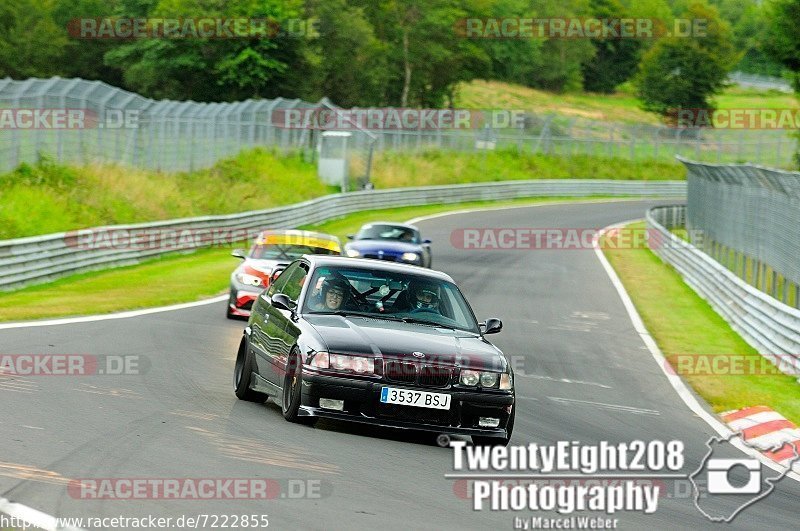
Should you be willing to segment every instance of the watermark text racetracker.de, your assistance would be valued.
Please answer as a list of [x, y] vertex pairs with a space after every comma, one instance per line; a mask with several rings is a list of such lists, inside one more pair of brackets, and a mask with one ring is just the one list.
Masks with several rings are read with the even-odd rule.
[[9, 376], [53, 376], [140, 375], [145, 373], [149, 370], [150, 364], [149, 358], [139, 355], [99, 355], [77, 354], [52, 354], [48, 353], [30, 354], [6, 354], [0, 353], [0, 377]]
[[150, 478], [137, 477], [135, 478], [84, 478], [71, 480], [67, 487], [68, 494], [71, 498], [81, 500], [118, 500], [122, 501], [139, 500], [244, 500], [303, 499], [321, 499], [332, 494], [332, 485], [330, 481], [316, 478], [222, 478], [200, 477]]
[[[663, 483], [640, 479], [685, 478], [679, 472], [684, 464], [684, 446], [681, 441], [673, 440], [668, 442], [635, 440], [630, 442], [613, 444], [603, 441], [595, 445], [581, 444], [575, 441], [560, 441], [553, 445], [529, 444], [525, 446], [494, 447], [468, 446], [465, 441], [450, 441], [453, 451], [453, 473], [445, 476], [450, 479], [474, 479], [472, 486], [472, 506], [474, 511], [535, 511], [556, 512], [559, 517], [552, 527], [561, 527], [565, 518], [575, 527], [598, 528], [617, 527], [617, 519], [610, 517], [619, 512], [634, 511], [652, 515], [657, 509]], [[509, 478], [544, 479], [549, 481], [524, 484], [502, 481]], [[596, 518], [572, 519], [575, 512], [596, 512], [602, 514]], [[553, 481], [560, 479], [580, 479], [588, 481]], [[619, 480], [591, 482], [587, 479], [603, 480], [612, 479]]]
[[456, 35], [469, 39], [601, 39], [605, 40], [628, 39], [653, 39], [667, 36], [683, 38], [692, 37], [706, 37], [708, 33], [708, 20], [698, 18], [665, 20], [654, 18], [608, 17], [604, 18], [586, 17], [505, 17], [467, 18], [457, 20], [454, 26]]
[[271, 113], [271, 125], [284, 129], [334, 130], [343, 131], [365, 129], [369, 130], [416, 131], [483, 129], [487, 127], [493, 129], [518, 129], [524, 127], [527, 114], [525, 110], [513, 109], [425, 109], [403, 108], [368, 108], [334, 109], [323, 107], [311, 107], [303, 109], [277, 109]]
[[272, 18], [221, 17], [140, 18], [110, 17], [99, 17], [95, 18], [74, 18], [67, 23], [67, 30], [70, 37], [83, 40], [120, 40], [149, 39], [270, 39], [280, 37], [295, 37], [318, 38], [320, 34], [320, 20], [313, 18], [291, 18], [280, 20]]
[[[455, 249], [470, 250], [593, 250], [596, 244], [601, 249], [639, 249], [644, 247], [661, 248], [672, 244], [671, 240], [664, 238], [659, 231], [654, 229], [625, 227], [612, 229], [604, 232], [603, 229], [590, 227], [560, 228], [534, 227], [497, 227], [493, 228], [463, 228], [452, 231], [450, 237], [451, 244]], [[691, 240], [697, 244], [702, 241], [702, 234], [698, 231], [686, 231], [687, 235], [691, 232]], [[601, 234], [606, 237], [600, 239]]]
[[135, 109], [104, 109], [98, 112], [92, 109], [82, 108], [0, 108], [0, 130], [74, 130], [97, 129], [138, 129], [140, 119], [140, 111]]
[[[242, 528], [261, 529], [269, 527], [269, 515], [254, 513], [248, 514], [205, 514], [201, 513], [166, 517], [150, 514], [143, 516], [129, 516], [121, 515], [109, 516], [55, 517], [55, 529], [205, 529], [238, 529]], [[25, 518], [10, 516], [0, 513], [0, 530], [37, 530], [41, 528]]]
[[[202, 247], [227, 247], [240, 242], [250, 242], [265, 229], [257, 227], [227, 227], [183, 228], [166, 228], [160, 227], [83, 229], [67, 232], [63, 238], [67, 247], [85, 250], [132, 250], [136, 251], [153, 250], [184, 250]], [[298, 244], [303, 243], [298, 238]]]
[[688, 353], [677, 353], [668, 355], [664, 362], [664, 368], [670, 374], [702, 376], [762, 376], [789, 375], [800, 376], [800, 354], [781, 354], [765, 353], [757, 354], [711, 353], [702, 354]]

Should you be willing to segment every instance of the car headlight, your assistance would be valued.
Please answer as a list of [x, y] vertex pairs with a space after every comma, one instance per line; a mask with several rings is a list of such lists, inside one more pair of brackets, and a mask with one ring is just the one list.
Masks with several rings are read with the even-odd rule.
[[259, 277], [245, 273], [237, 273], [236, 276], [237, 281], [243, 284], [251, 286], [258, 287], [262, 285], [262, 281]]
[[330, 364], [329, 356], [328, 352], [322, 351], [318, 351], [311, 357], [309, 365], [313, 367], [326, 369], [329, 368]]
[[462, 370], [460, 377], [460, 381], [463, 385], [470, 386], [476, 386], [480, 379], [480, 374], [478, 371], [468, 370]]
[[374, 359], [360, 356], [353, 356], [336, 354], [320, 351], [315, 354], [310, 362], [310, 366], [318, 368], [361, 374], [374, 374]]
[[407, 261], [416, 261], [419, 259], [419, 255], [417, 253], [411, 252], [407, 252], [402, 254], [402, 260]]
[[482, 387], [486, 387], [491, 388], [496, 386], [498, 380], [499, 374], [490, 372], [482, 372], [480, 378], [480, 382]]
[[461, 370], [460, 381], [462, 385], [474, 387], [480, 383], [480, 386], [484, 388], [491, 388], [505, 390], [512, 390], [512, 381], [509, 373], [486, 372], [471, 370]]
[[348, 257], [357, 257], [361, 256], [361, 252], [355, 249], [346, 249], [345, 252]]

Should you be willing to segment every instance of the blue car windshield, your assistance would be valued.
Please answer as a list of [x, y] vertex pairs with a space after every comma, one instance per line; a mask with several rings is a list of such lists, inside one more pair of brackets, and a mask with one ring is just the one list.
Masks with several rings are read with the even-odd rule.
[[419, 243], [417, 232], [410, 228], [394, 225], [370, 224], [362, 227], [355, 237], [356, 240], [391, 240], [402, 241], [412, 243]]
[[445, 327], [479, 333], [479, 328], [471, 308], [455, 284], [438, 278], [410, 273], [403, 273], [353, 267], [325, 266], [316, 269], [311, 278], [303, 304], [303, 313], [325, 314], [340, 313], [413, 322], [417, 324]]

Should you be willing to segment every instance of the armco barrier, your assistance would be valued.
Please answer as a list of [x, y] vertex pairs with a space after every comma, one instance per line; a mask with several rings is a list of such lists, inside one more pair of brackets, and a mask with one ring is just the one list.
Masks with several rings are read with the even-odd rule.
[[778, 367], [789, 369], [787, 360], [793, 361], [797, 376], [800, 372], [800, 310], [790, 307], [749, 285], [705, 253], [670, 232], [670, 228], [681, 227], [685, 222], [685, 206], [654, 207], [646, 213], [646, 222], [649, 235], [648, 242], [652, 250], [681, 274], [687, 284], [712, 305], [715, 310], [756, 349], [764, 356], [777, 362]]
[[[159, 222], [96, 228], [90, 230], [143, 231], [195, 231], [203, 229], [246, 229], [291, 228], [320, 222], [363, 210], [404, 206], [484, 200], [499, 200], [543, 196], [590, 196], [685, 197], [687, 184], [683, 181], [641, 181], [577, 180], [547, 180], [519, 181], [365, 191], [331, 195], [292, 205], [231, 215], [211, 216], [173, 220]], [[74, 273], [136, 263], [174, 250], [159, 248], [138, 249], [134, 248], [84, 248], [76, 243], [76, 235], [72, 233], [58, 233], [40, 236], [0, 241], [0, 289], [8, 290], [30, 284], [43, 282]], [[203, 247], [202, 243], [187, 248]]]

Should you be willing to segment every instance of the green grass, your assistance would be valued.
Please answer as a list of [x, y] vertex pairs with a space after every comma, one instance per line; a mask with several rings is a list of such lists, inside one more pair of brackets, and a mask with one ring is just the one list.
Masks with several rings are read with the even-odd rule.
[[[107, 165], [76, 167], [56, 164], [46, 158], [36, 165], [23, 164], [17, 170], [0, 176], [0, 240], [107, 225], [134, 223], [205, 215], [235, 213], [291, 204], [339, 191], [318, 181], [316, 165], [295, 153], [285, 154], [254, 148], [217, 163], [214, 167], [189, 173], [165, 173]], [[506, 149], [486, 154], [441, 152], [376, 154], [372, 174], [377, 188], [525, 179], [570, 178], [657, 179], [683, 179], [685, 168], [674, 161], [655, 162], [651, 161], [637, 162], [599, 157], [533, 155]]]
[[314, 165], [305, 161], [297, 154], [284, 155], [256, 148], [217, 163], [214, 167], [190, 173], [165, 173], [111, 165], [67, 166], [56, 164], [46, 158], [36, 165], [24, 164], [12, 172], [0, 176], [0, 239], [4, 239], [105, 225], [131, 223], [213, 214], [225, 214], [266, 208], [302, 201], [337, 191], [319, 182]]
[[[240, 261], [229, 254], [234, 246], [222, 248], [200, 250], [191, 254], [174, 254], [135, 265], [96, 272], [89, 272], [71, 276], [46, 284], [34, 286], [10, 293], [0, 293], [0, 321], [17, 321], [45, 318], [107, 313], [195, 301], [224, 293], [228, 287], [230, 274]], [[354, 233], [364, 223], [372, 220], [405, 221], [413, 217], [466, 208], [532, 204], [559, 201], [567, 198], [529, 198], [517, 200], [497, 202], [484, 201], [445, 205], [433, 205], [366, 211], [305, 228], [334, 234], [344, 240], [347, 234]]]
[[482, 153], [460, 153], [456, 155], [450, 152], [430, 150], [411, 156], [405, 153], [389, 152], [379, 153], [374, 160], [372, 180], [379, 189], [403, 186], [443, 185], [460, 183], [533, 179], [570, 179], [661, 180], [685, 180], [686, 171], [683, 165], [674, 160], [641, 160], [637, 161], [601, 156], [577, 155], [565, 156], [526, 153], [511, 148]]
[[[730, 355], [752, 357], [760, 360], [761, 356], [736, 333], [713, 308], [693, 291], [673, 268], [665, 264], [647, 248], [633, 250], [606, 250], [605, 254], [623, 282], [645, 324], [667, 359], [675, 360], [677, 355]], [[682, 375], [688, 384], [718, 412], [759, 405], [768, 405], [795, 423], [800, 423], [800, 387], [795, 378], [780, 374], [756, 375], [694, 375]], [[628, 226], [636, 229], [643, 229], [643, 222]]]
[[631, 91], [621, 91], [614, 94], [570, 93], [560, 94], [498, 81], [475, 80], [459, 84], [456, 89], [455, 108], [514, 109], [533, 111], [539, 114], [553, 113], [566, 116], [601, 120], [640, 123], [658, 123], [657, 117], [640, 109], [638, 101]]
[[[455, 106], [463, 108], [496, 109], [514, 109], [531, 111], [541, 114], [551, 113], [567, 117], [606, 121], [646, 124], [654, 124], [661, 123], [657, 115], [643, 111], [633, 89], [629, 84], [623, 84], [615, 94], [571, 93], [559, 94], [497, 81], [475, 80], [459, 84], [457, 88]], [[718, 109], [739, 109], [762, 108], [776, 109], [785, 108], [794, 109], [798, 108], [798, 102], [794, 95], [772, 90], [766, 91], [750, 88], [731, 86], [726, 89], [714, 99]]]

